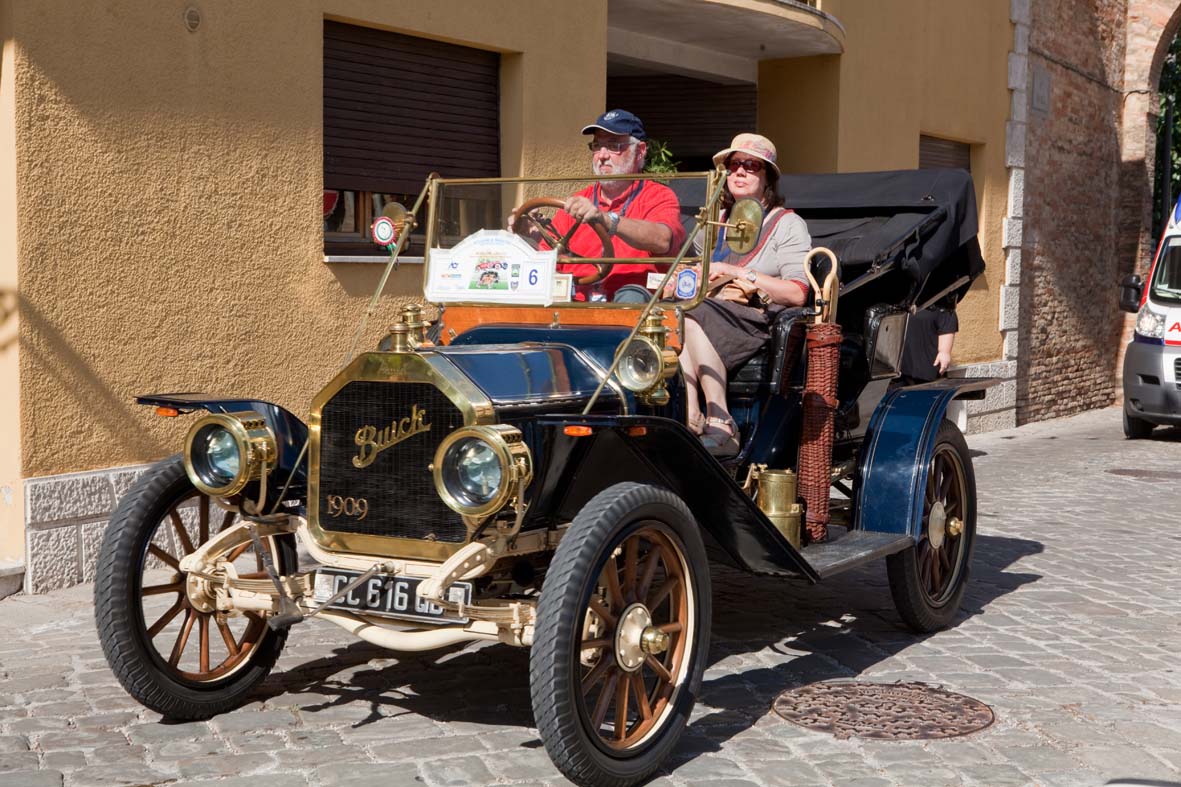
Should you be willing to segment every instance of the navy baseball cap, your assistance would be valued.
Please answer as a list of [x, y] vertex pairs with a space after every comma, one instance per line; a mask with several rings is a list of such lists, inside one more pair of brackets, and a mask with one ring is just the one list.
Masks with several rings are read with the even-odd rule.
[[627, 135], [631, 136], [638, 140], [646, 140], [646, 133], [642, 121], [632, 113], [621, 109], [613, 109], [599, 116], [593, 123], [586, 126], [582, 129], [582, 134], [592, 134], [596, 130], [602, 130], [612, 134]]

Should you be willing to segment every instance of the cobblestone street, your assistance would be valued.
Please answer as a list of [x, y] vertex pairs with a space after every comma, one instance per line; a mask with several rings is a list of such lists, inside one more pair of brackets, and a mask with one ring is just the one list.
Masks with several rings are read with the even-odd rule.
[[[713, 646], [697, 711], [676, 756], [653, 784], [676, 785], [1100, 785], [1116, 777], [1181, 781], [1181, 561], [1181, 430], [1159, 430], [1147, 441], [1124, 441], [1117, 408], [970, 438], [979, 488], [979, 525], [972, 579], [955, 627], [925, 638], [910, 634], [898, 623], [881, 560], [817, 586], [757, 579], [725, 570], [715, 573]], [[95, 636], [89, 585], [39, 596], [16, 596], [0, 601], [0, 785], [87, 787], [94, 785], [217, 784], [221, 787], [316, 787], [565, 783], [550, 763], [532, 725], [527, 681], [528, 652], [498, 645], [472, 646], [402, 659], [358, 640], [329, 623], [314, 621], [295, 627], [278, 667], [248, 706], [204, 723], [165, 724], [127, 697], [108, 669]], [[994, 708], [996, 723], [966, 737], [934, 741], [843, 740], [795, 726], [770, 712], [771, 701], [783, 690], [829, 679], [927, 682], [980, 700]]]

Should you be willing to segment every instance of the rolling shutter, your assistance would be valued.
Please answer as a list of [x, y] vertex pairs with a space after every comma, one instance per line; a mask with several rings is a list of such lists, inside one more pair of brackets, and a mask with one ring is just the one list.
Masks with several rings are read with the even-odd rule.
[[324, 188], [335, 189], [416, 194], [431, 170], [449, 177], [497, 177], [499, 173], [499, 54], [436, 41], [330, 21], [324, 21]]
[[621, 108], [629, 110], [641, 118], [650, 137], [667, 143], [675, 159], [689, 164], [681, 169], [712, 169], [710, 158], [715, 152], [728, 146], [735, 133], [757, 129], [757, 88], [754, 84], [725, 85], [677, 75], [653, 75], [649, 76], [614, 76], [607, 79], [607, 108]]
[[967, 144], [925, 135], [920, 135], [919, 169], [936, 168], [959, 168], [971, 172], [971, 146]]

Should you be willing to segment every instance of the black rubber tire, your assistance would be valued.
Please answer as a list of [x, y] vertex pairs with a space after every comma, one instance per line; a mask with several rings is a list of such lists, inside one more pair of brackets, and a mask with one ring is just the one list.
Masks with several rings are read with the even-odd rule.
[[[554, 764], [573, 783], [598, 787], [622, 787], [639, 783], [654, 773], [676, 746], [695, 704], [708, 653], [711, 606], [709, 566], [698, 525], [684, 503], [676, 495], [662, 488], [628, 482], [613, 486], [597, 494], [579, 513], [559, 545], [546, 573], [537, 613], [537, 623], [530, 659], [530, 687], [533, 711], [539, 734]], [[696, 614], [685, 679], [670, 700], [670, 713], [641, 746], [625, 754], [607, 752], [581, 718], [578, 680], [579, 636], [591, 594], [609, 555], [628, 536], [653, 520], [665, 524], [677, 537], [693, 587]]]
[[953, 451], [963, 470], [963, 502], [965, 513], [962, 532], [954, 561], [951, 585], [938, 599], [932, 599], [920, 579], [920, 554], [928, 537], [929, 517], [924, 513], [918, 543], [887, 557], [887, 572], [892, 596], [899, 615], [908, 627], [919, 633], [930, 633], [947, 627], [958, 612], [970, 573], [970, 565], [976, 530], [976, 485], [970, 453], [963, 435], [955, 424], [945, 419], [940, 423], [928, 473], [934, 472], [934, 459], [942, 451]]
[[[143, 571], [152, 537], [173, 505], [196, 492], [184, 469], [182, 456], [174, 455], [154, 465], [144, 473], [121, 500], [106, 531], [98, 559], [95, 586], [95, 619], [100, 642], [112, 671], [128, 693], [145, 706], [172, 720], [204, 720], [242, 704], [252, 689], [269, 674], [287, 639], [287, 630], [275, 632], [268, 627], [248, 660], [223, 679], [201, 683], [186, 680], [175, 672], [156, 651], [147, 636], [140, 596]], [[276, 568], [283, 573], [294, 571], [297, 559], [293, 536], [274, 537]]]
[[1151, 434], [1155, 425], [1151, 423], [1129, 415], [1125, 409], [1123, 412], [1123, 431], [1125, 438], [1130, 440], [1147, 439]]

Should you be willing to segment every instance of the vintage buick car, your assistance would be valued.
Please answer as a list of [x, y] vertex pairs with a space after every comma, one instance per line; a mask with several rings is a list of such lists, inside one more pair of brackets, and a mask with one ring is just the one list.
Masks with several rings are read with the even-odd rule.
[[[730, 406], [741, 426], [741, 452], [719, 462], [685, 425], [686, 388], [677, 360], [684, 315], [706, 297], [709, 257], [719, 230], [740, 254], [755, 246], [762, 216], [758, 204], [740, 202], [720, 219], [721, 172], [665, 178], [679, 197], [689, 240], [641, 290], [613, 302], [571, 302], [571, 288], [591, 286], [619, 262], [605, 233], [594, 273], [575, 280], [556, 271], [567, 239], [556, 235], [543, 210], [588, 184], [571, 180], [430, 180], [410, 212], [391, 206], [373, 231], [390, 248], [392, 268], [425, 205], [425, 300], [441, 312], [429, 327], [417, 307], [407, 308], [377, 348], [352, 357], [311, 403], [305, 419], [256, 398], [188, 393], [141, 396], [160, 416], [197, 413], [181, 453], [153, 465], [121, 501], [104, 539], [95, 590], [97, 628], [111, 668], [131, 696], [170, 719], [203, 719], [240, 705], [272, 668], [294, 624], [315, 615], [394, 651], [420, 651], [482, 639], [531, 649], [529, 678], [537, 728], [556, 767], [578, 784], [630, 785], [651, 775], [675, 746], [694, 705], [709, 654], [712, 560], [785, 580], [787, 594], [884, 555], [900, 620], [921, 633], [950, 624], [964, 594], [976, 525], [975, 477], [963, 436], [943, 415], [952, 399], [980, 397], [991, 381], [959, 379], [906, 387], [895, 386], [909, 314], [940, 298], [958, 299], [981, 269], [972, 183], [963, 171], [928, 171], [783, 178], [788, 204], [806, 219], [818, 250], [810, 257], [814, 303], [779, 314], [770, 344], [729, 380]], [[378, 310], [384, 276], [365, 319]]]

